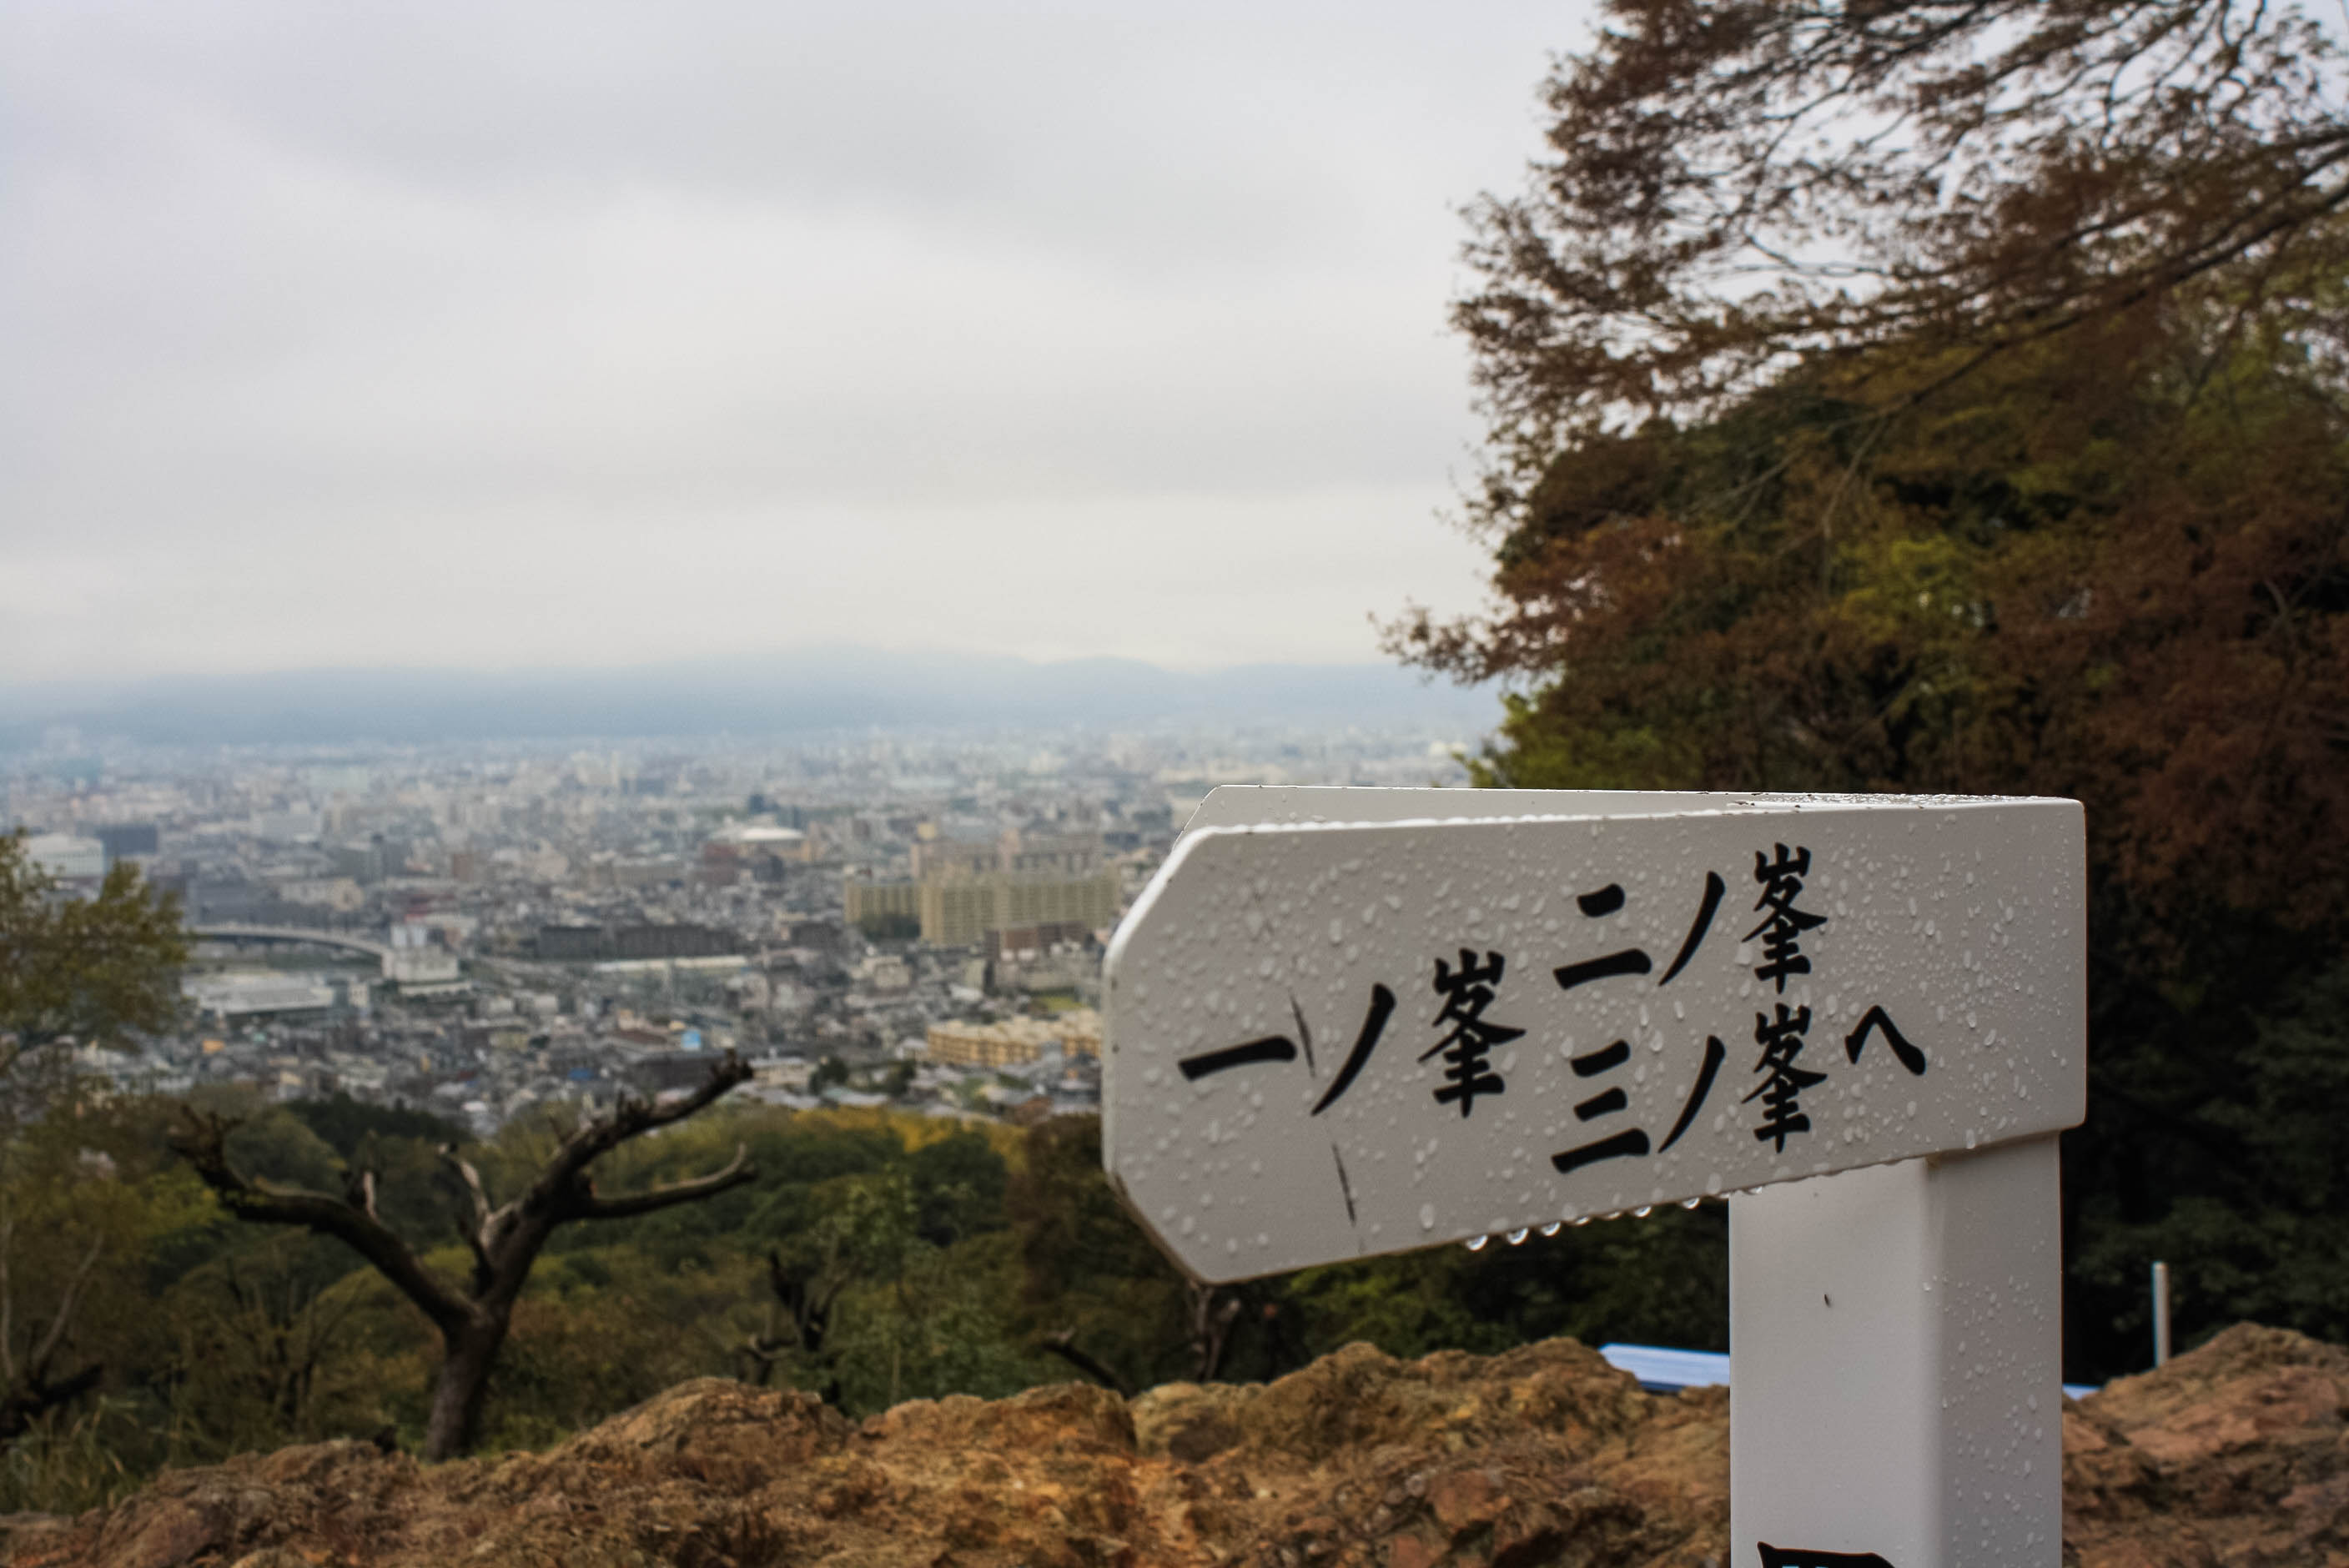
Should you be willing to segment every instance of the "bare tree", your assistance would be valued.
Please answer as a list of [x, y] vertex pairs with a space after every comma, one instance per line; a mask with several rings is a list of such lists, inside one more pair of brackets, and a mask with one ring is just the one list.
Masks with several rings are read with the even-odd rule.
[[341, 1241], [361, 1255], [423, 1312], [442, 1336], [444, 1353], [428, 1422], [425, 1457], [437, 1460], [465, 1451], [476, 1441], [486, 1382], [507, 1333], [513, 1307], [539, 1253], [558, 1227], [572, 1221], [626, 1218], [715, 1195], [755, 1178], [743, 1147], [724, 1168], [705, 1176], [616, 1198], [598, 1195], [589, 1170], [594, 1161], [625, 1141], [693, 1116], [751, 1075], [748, 1065], [730, 1052], [694, 1092], [665, 1105], [624, 1096], [608, 1114], [586, 1119], [567, 1134], [518, 1196], [495, 1207], [476, 1168], [450, 1146], [440, 1152], [466, 1194], [459, 1226], [474, 1260], [470, 1277], [460, 1287], [437, 1274], [377, 1215], [375, 1172], [361, 1168], [347, 1171], [344, 1193], [336, 1196], [247, 1176], [231, 1164], [224, 1145], [234, 1120], [190, 1109], [174, 1144], [236, 1218], [258, 1223], [298, 1225]]

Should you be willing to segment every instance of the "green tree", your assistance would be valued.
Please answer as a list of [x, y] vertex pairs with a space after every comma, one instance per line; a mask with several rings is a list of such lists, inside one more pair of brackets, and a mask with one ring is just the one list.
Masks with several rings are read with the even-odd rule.
[[[112, 867], [93, 898], [67, 897], [28, 859], [22, 833], [0, 834], [0, 1445], [16, 1439], [50, 1411], [95, 1388], [105, 1370], [100, 1358], [76, 1356], [78, 1341], [89, 1337], [87, 1318], [114, 1295], [149, 1232], [153, 1207], [140, 1184], [115, 1179], [116, 1159], [102, 1146], [71, 1142], [88, 1109], [53, 1047], [68, 1039], [109, 1046], [135, 1045], [138, 1033], [165, 1028], [179, 1012], [178, 973], [188, 954], [176, 899], [154, 894], [128, 863]], [[30, 1079], [18, 1069], [36, 1063], [47, 1069]]]
[[138, 1034], [169, 1027], [179, 1013], [178, 975], [188, 954], [177, 895], [157, 893], [128, 862], [110, 868], [94, 897], [60, 897], [53, 879], [30, 863], [22, 832], [0, 835], [0, 1074], [24, 1056], [67, 1037], [112, 1047], [133, 1043]]
[[913, 1150], [908, 1163], [919, 1235], [935, 1247], [948, 1248], [959, 1241], [1003, 1227], [1002, 1211], [1009, 1180], [1009, 1165], [986, 1137], [975, 1132], [959, 1131]]
[[202, 1225], [207, 1205], [190, 1174], [161, 1162], [141, 1123], [140, 1107], [95, 1096], [70, 1083], [48, 1099], [44, 1118], [10, 1132], [0, 1174], [0, 1448], [23, 1437], [59, 1408], [96, 1389], [109, 1374], [125, 1374], [152, 1321], [144, 1298], [149, 1257], [160, 1240]]
[[172, 1283], [159, 1302], [174, 1340], [170, 1359], [174, 1457], [184, 1462], [215, 1460], [282, 1443], [376, 1430], [387, 1424], [368, 1363], [359, 1354], [367, 1300], [365, 1271], [353, 1271], [347, 1253], [318, 1238], [282, 1233], [258, 1238], [252, 1245], [226, 1247]]
[[1006, 1193], [1006, 1212], [1016, 1234], [1021, 1269], [1019, 1305], [1024, 1321], [1050, 1346], [1074, 1348], [1114, 1386], [1135, 1389], [1195, 1370], [1195, 1361], [1184, 1354], [1192, 1334], [1186, 1282], [1132, 1219], [1102, 1174], [1100, 1123], [1095, 1117], [1050, 1118], [1030, 1130]]

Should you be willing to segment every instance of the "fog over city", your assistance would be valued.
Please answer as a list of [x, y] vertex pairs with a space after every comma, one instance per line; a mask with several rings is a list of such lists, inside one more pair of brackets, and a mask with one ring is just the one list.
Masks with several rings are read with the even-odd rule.
[[1475, 471], [1465, 354], [1444, 322], [1460, 278], [1461, 204], [1516, 184], [1538, 144], [1534, 90], [1552, 54], [1582, 36], [1577, 6], [1481, 5], [1475, 23], [1407, 5], [1165, 8], [530, 5], [322, 10], [288, 4], [5, 5], [0, 22], [0, 683], [344, 667], [610, 667], [824, 643], [1060, 658], [1115, 655], [1185, 668], [1377, 660], [1372, 614], [1477, 602], [1478, 552], [1436, 517]]

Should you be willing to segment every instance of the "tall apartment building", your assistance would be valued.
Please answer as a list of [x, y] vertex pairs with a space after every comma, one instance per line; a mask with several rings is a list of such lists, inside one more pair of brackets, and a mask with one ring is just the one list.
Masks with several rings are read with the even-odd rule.
[[1115, 869], [1103, 867], [1099, 839], [1081, 835], [1034, 837], [1010, 830], [996, 841], [926, 841], [913, 846], [914, 880], [895, 882], [846, 881], [843, 890], [846, 918], [852, 923], [873, 917], [910, 914], [918, 920], [922, 940], [940, 945], [978, 945], [988, 933], [1018, 927], [1079, 926], [1090, 932], [1112, 923], [1122, 887]]
[[844, 919], [851, 925], [894, 917], [918, 919], [920, 914], [919, 884], [912, 881], [870, 881], [850, 876], [843, 880]]

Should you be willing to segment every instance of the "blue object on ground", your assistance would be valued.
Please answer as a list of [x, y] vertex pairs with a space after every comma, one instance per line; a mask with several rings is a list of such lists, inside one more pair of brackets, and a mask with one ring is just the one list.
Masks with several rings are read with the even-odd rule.
[[1661, 1393], [1698, 1387], [1726, 1386], [1730, 1381], [1730, 1357], [1725, 1354], [1621, 1344], [1602, 1345], [1599, 1353], [1614, 1367], [1631, 1373], [1646, 1391]]
[[[1624, 1344], [1610, 1344], [1600, 1346], [1599, 1353], [1611, 1366], [1635, 1376], [1643, 1390], [1655, 1393], [1675, 1392], [1682, 1388], [1730, 1385], [1730, 1357], [1727, 1354]], [[2064, 1396], [2078, 1400], [2097, 1391], [2095, 1385], [2062, 1385]]]

